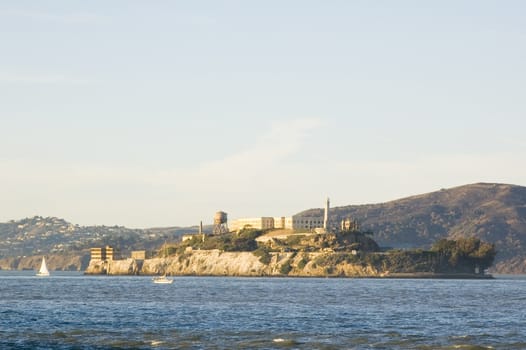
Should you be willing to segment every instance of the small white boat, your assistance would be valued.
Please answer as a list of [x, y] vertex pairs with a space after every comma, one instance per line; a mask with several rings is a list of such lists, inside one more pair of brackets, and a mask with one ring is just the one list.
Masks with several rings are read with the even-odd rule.
[[152, 278], [152, 279], [154, 283], [161, 284], [169, 284], [173, 283], [173, 279], [167, 278], [165, 274], [161, 276], [158, 276]]
[[[152, 278], [153, 282], [159, 284], [169, 284], [173, 283], [173, 279], [167, 278], [166, 274], [166, 270], [164, 274], [160, 276], [156, 276]], [[165, 256], [164, 254], [165, 257], [168, 256], [168, 252], [166, 243], [165, 241], [164, 247], [165, 253], [164, 251]]]
[[45, 262], [45, 257], [43, 257], [40, 269], [36, 275], [37, 276], [41, 277], [45, 277], [50, 276], [49, 270], [47, 269], [46, 260]]

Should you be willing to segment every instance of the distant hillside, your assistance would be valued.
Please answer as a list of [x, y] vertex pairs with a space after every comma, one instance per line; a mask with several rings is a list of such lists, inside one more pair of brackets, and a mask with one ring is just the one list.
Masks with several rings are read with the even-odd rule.
[[[382, 246], [398, 248], [429, 248], [432, 243], [442, 238], [476, 237], [488, 242], [495, 243], [498, 253], [496, 259], [496, 271], [504, 273], [526, 273], [526, 187], [502, 184], [477, 183], [405, 198], [385, 203], [331, 208], [330, 219], [336, 226], [342, 218], [351, 217], [357, 220], [363, 229], [373, 231], [375, 240]], [[299, 215], [322, 215], [322, 209], [312, 209], [300, 213]]]
[[[45, 255], [49, 258], [49, 266], [53, 269], [73, 269], [81, 270], [87, 266], [89, 251], [90, 247], [98, 247], [108, 245], [119, 248], [121, 254], [128, 257], [131, 250], [157, 250], [165, 241], [172, 242], [178, 240], [181, 235], [188, 232], [196, 232], [198, 228], [182, 228], [178, 227], [143, 229], [131, 229], [120, 226], [81, 226], [72, 224], [60, 218], [35, 216], [31, 218], [27, 218], [6, 223], [0, 223], [0, 268], [24, 269], [34, 267], [39, 264], [40, 259], [34, 259], [30, 257]], [[71, 256], [77, 256], [78, 263], [71, 263]]]

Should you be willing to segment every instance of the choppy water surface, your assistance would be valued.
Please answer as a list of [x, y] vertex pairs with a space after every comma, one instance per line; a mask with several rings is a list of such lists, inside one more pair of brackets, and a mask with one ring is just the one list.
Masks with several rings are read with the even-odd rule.
[[154, 285], [149, 277], [94, 277], [75, 274], [55, 274], [49, 278], [38, 278], [29, 273], [0, 271], [0, 349], [151, 349], [436, 349], [485, 349], [526, 349], [526, 278], [499, 278], [495, 280], [413, 280], [249, 278], [211, 278], [177, 277], [172, 285]]

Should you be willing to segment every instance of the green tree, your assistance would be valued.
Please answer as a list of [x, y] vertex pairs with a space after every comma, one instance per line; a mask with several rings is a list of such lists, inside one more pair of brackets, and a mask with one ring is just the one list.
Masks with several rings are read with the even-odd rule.
[[260, 262], [266, 265], [268, 265], [271, 261], [272, 256], [271, 256], [269, 248], [265, 246], [262, 246], [254, 250], [253, 254], [258, 257]]
[[461, 238], [457, 240], [451, 240], [443, 239], [434, 244], [431, 250], [438, 254], [440, 267], [443, 269], [450, 270], [454, 268], [458, 270], [463, 270], [472, 272], [477, 266], [481, 272], [493, 264], [496, 254], [496, 250], [494, 244], [483, 242], [479, 239], [474, 237], [468, 238]]
[[290, 260], [286, 260], [280, 267], [280, 273], [284, 275], [288, 275], [292, 269], [291, 263]]

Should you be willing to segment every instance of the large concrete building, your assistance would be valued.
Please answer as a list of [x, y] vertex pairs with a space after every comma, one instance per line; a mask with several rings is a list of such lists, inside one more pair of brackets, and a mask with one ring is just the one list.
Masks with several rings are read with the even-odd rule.
[[291, 217], [267, 217], [243, 218], [230, 221], [229, 226], [230, 230], [238, 232], [244, 228], [265, 229], [281, 229], [304, 230], [328, 229], [329, 225], [329, 199], [327, 199], [323, 216], [312, 216], [308, 217], [295, 215]]
[[314, 216], [306, 217], [294, 216], [290, 219], [292, 219], [292, 227], [290, 228], [297, 230], [297, 229], [306, 230], [312, 230], [318, 228], [324, 228], [324, 220], [323, 216]]
[[230, 221], [229, 228], [232, 231], [239, 231], [244, 228], [263, 229], [271, 229], [275, 228], [275, 219], [272, 217], [258, 217], [256, 218], [241, 218], [236, 220]]

